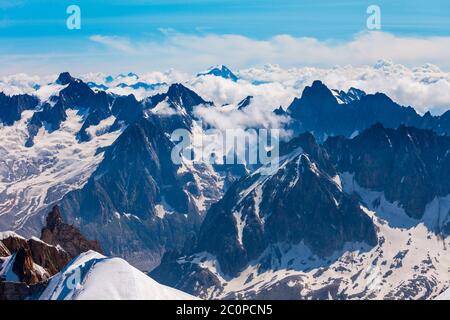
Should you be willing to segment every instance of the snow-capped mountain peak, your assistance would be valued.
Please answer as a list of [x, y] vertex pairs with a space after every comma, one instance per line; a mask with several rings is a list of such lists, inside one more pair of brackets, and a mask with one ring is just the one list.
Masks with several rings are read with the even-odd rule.
[[75, 79], [69, 74], [71, 73], [68, 72], [64, 72], [60, 74], [55, 82], [56, 84], [63, 85], [67, 85]]
[[239, 79], [238, 78], [229, 68], [224, 65], [218, 65], [210, 68], [206, 71], [197, 74], [197, 76], [213, 75], [214, 76], [221, 77], [225, 79], [229, 79], [235, 82]]
[[128, 264], [125, 260], [118, 258], [108, 258], [94, 251], [88, 251], [79, 256], [66, 266], [64, 270], [52, 277], [46, 289], [39, 297], [40, 300], [193, 300], [197, 298], [175, 289], [160, 284], [155, 281], [137, 269]]

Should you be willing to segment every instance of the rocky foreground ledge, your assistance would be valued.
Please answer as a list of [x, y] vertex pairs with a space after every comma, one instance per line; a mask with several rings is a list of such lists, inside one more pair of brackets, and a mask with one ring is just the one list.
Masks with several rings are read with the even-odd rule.
[[0, 300], [10, 299], [19, 300], [33, 297], [46, 288], [49, 278], [50, 278], [59, 272], [73, 259], [82, 253], [91, 250], [102, 253], [102, 250], [98, 241], [89, 240], [85, 238], [77, 228], [64, 222], [59, 208], [56, 205], [48, 215], [46, 221], [46, 225], [42, 230], [40, 239], [35, 237], [26, 239], [12, 231], [0, 232]]

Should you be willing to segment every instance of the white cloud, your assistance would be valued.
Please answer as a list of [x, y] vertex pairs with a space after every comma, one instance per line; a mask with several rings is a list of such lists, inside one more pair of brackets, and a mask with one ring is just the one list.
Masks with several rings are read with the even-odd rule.
[[[77, 75], [87, 72], [94, 72], [84, 78], [101, 80], [102, 75], [133, 71], [141, 74], [138, 80], [150, 83], [164, 82], [168, 83], [179, 82], [186, 83], [204, 98], [217, 104], [236, 103], [249, 95], [263, 96], [268, 109], [274, 109], [280, 105], [287, 107], [295, 96], [300, 96], [304, 87], [319, 78], [331, 88], [347, 90], [351, 87], [359, 88], [369, 93], [384, 92], [401, 105], [412, 105], [420, 114], [433, 109], [437, 114], [450, 107], [450, 73], [443, 70], [450, 70], [450, 60], [446, 57], [450, 49], [450, 37], [403, 37], [381, 32], [367, 32], [359, 34], [349, 41], [343, 42], [320, 41], [312, 38], [298, 38], [286, 35], [281, 35], [265, 40], [258, 40], [239, 35], [188, 35], [169, 30], [165, 35], [164, 41], [132, 41], [126, 38], [98, 35], [90, 37], [91, 41], [98, 43], [88, 57], [61, 57], [65, 64], [70, 62], [70, 67], [61, 69], [61, 62], [56, 54], [51, 57], [50, 67], [59, 69], [52, 72], [68, 70]], [[193, 78], [198, 71], [217, 64], [224, 64], [236, 71], [242, 80], [236, 83], [215, 77]], [[22, 63], [23, 55], [11, 64], [7, 58], [0, 56], [0, 60], [8, 68], [28, 67], [28, 72], [35, 70], [26, 63]], [[141, 98], [154, 92], [142, 90], [134, 93]], [[3, 87], [11, 85], [10, 81], [4, 81]], [[75, 60], [84, 62], [78, 65]], [[164, 72], [150, 70], [169, 70]], [[41, 60], [33, 59], [34, 63]], [[37, 65], [37, 70], [43, 69]]]
[[172, 68], [170, 68], [170, 69], [164, 72], [157, 71], [149, 72], [143, 74], [139, 76], [140, 81], [143, 81], [149, 83], [169, 83], [182, 82], [186, 81], [190, 79], [190, 75], [187, 73], [178, 71]]
[[55, 80], [57, 76], [56, 75], [40, 76], [35, 75], [33, 76], [23, 73], [16, 74], [7, 76], [0, 78], [0, 91], [8, 95], [22, 94], [25, 93], [34, 93], [39, 86], [50, 82]]
[[[446, 57], [450, 49], [450, 37], [415, 37], [399, 36], [382, 32], [365, 32], [355, 35], [352, 39], [343, 41], [322, 41], [314, 38], [298, 37], [287, 35], [280, 35], [266, 39], [254, 39], [240, 35], [222, 35], [214, 34], [198, 35], [177, 33], [176, 31], [163, 29], [163, 38], [142, 37], [138, 39], [98, 34], [79, 41], [75, 48], [71, 47], [70, 56], [65, 52], [52, 51], [47, 53], [45, 45], [40, 49], [18, 55], [0, 55], [0, 62], [6, 67], [1, 70], [3, 74], [23, 72], [40, 72], [44, 70], [56, 73], [64, 69], [80, 74], [89, 72], [120, 73], [127, 69], [143, 74], [151, 70], [165, 70], [173, 68], [182, 72], [193, 73], [212, 65], [223, 64], [235, 69], [247, 68], [269, 64], [278, 64], [284, 68], [308, 66], [331, 68], [337, 65], [350, 65], [354, 66], [372, 65], [379, 59], [391, 60], [409, 67], [432, 63], [445, 70], [450, 70], [450, 60]], [[41, 61], [45, 61], [45, 68], [42, 67]]]
[[130, 42], [125, 38], [114, 36], [93, 35], [89, 37], [90, 40], [104, 45], [107, 47], [120, 51], [127, 54], [131, 54], [135, 52], [135, 51]]
[[295, 95], [299, 96], [305, 87], [318, 79], [323, 81], [329, 88], [343, 90], [347, 90], [351, 87], [359, 88], [369, 93], [383, 92], [400, 104], [413, 106], [420, 114], [430, 110], [439, 113], [450, 108], [450, 73], [440, 70], [436, 65], [426, 64], [420, 67], [409, 68], [403, 65], [381, 60], [373, 66], [362, 66], [358, 67], [348, 66], [328, 68], [321, 68], [309, 67], [284, 69], [276, 65], [268, 65], [264, 67], [239, 70], [239, 76], [250, 81], [267, 82], [275, 82], [281, 84], [286, 88], [290, 88], [295, 91]]
[[314, 38], [298, 37], [287, 35], [280, 35], [264, 40], [258, 40], [239, 35], [216, 35], [212, 34], [201, 36], [176, 33], [172, 31], [166, 34], [165, 42], [143, 41], [132, 42], [123, 38], [97, 35], [89, 39], [96, 41], [123, 52], [146, 56], [151, 55], [153, 61], [160, 66], [192, 71], [201, 70], [206, 65], [225, 64], [240, 68], [271, 63], [277, 63], [285, 67], [296, 67], [306, 65], [326, 67], [350, 64], [357, 66], [371, 64], [380, 59], [386, 59], [396, 61], [409, 66], [418, 65], [430, 62], [446, 68], [450, 68], [447, 52], [450, 52], [450, 37], [430, 37], [424, 38], [402, 37], [382, 32], [366, 32], [356, 35], [352, 40], [345, 42], [320, 41]]
[[220, 77], [210, 76], [202, 76], [204, 77], [195, 78], [186, 84], [205, 99], [212, 101], [219, 105], [230, 104], [237, 103], [248, 96], [263, 96], [266, 102], [273, 109], [281, 105], [287, 105], [297, 93], [294, 88], [277, 82], [273, 82], [259, 85], [255, 85], [246, 80], [239, 80], [237, 83]]

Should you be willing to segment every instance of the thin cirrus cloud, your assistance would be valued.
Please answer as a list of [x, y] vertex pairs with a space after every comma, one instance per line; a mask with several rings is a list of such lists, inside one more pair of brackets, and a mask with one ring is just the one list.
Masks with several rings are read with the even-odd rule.
[[183, 34], [170, 32], [163, 41], [132, 41], [124, 37], [95, 35], [90, 37], [90, 40], [101, 44], [124, 55], [130, 54], [135, 55], [134, 59], [145, 59], [151, 56], [154, 66], [158, 69], [171, 67], [187, 71], [194, 71], [203, 68], [207, 65], [222, 63], [228, 64], [236, 68], [242, 68], [271, 63], [279, 64], [284, 67], [311, 66], [331, 67], [337, 65], [349, 65], [358, 66], [373, 63], [380, 59], [391, 60], [409, 66], [415, 66], [427, 63], [433, 63], [444, 69], [450, 69], [450, 61], [447, 54], [450, 50], [450, 37], [404, 37], [382, 32], [366, 32], [358, 34], [351, 40], [346, 42], [322, 41], [314, 38], [298, 37], [287, 35], [280, 35], [264, 40], [254, 39], [240, 35], [221, 35], [211, 34], [202, 36], [198, 35]]
[[94, 35], [88, 38], [92, 41], [99, 43], [115, 50], [117, 50], [121, 52], [131, 54], [135, 52], [135, 51], [133, 47], [129, 41], [125, 38], [120, 37], [116, 36], [110, 36]]

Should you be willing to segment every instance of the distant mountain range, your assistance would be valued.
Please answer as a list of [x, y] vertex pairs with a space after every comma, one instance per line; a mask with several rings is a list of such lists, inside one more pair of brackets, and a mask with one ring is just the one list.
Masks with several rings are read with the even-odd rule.
[[393, 101], [383, 93], [367, 94], [360, 90], [352, 88], [347, 92], [333, 92], [320, 81], [315, 81], [310, 87], [306, 87], [300, 98], [295, 98], [287, 109], [288, 114], [297, 122], [292, 126], [297, 132], [310, 131], [323, 142], [329, 136], [343, 135], [348, 137], [353, 136], [376, 123], [380, 123], [387, 128], [396, 128], [401, 125], [413, 126], [419, 128], [432, 130], [439, 134], [448, 134], [450, 130], [450, 110], [439, 116], [432, 116], [429, 112], [421, 116], [411, 107], [403, 107]]
[[[280, 148], [280, 167], [269, 175], [262, 175], [260, 166], [238, 165], [217, 165], [188, 161], [174, 165], [170, 156], [175, 143], [170, 136], [175, 129], [185, 129], [193, 136], [215, 126], [203, 121], [201, 110], [222, 115], [222, 120], [241, 126], [246, 115], [249, 128], [259, 128], [253, 122], [260, 107], [257, 95], [247, 94], [235, 102], [223, 106], [199, 96], [188, 83], [143, 83], [134, 73], [104, 80], [104, 84], [87, 83], [64, 72], [53, 82], [40, 88], [40, 95], [0, 95], [0, 156], [0, 230], [14, 230], [28, 237], [39, 233], [51, 208], [56, 204], [60, 207], [62, 217], [89, 238], [98, 240], [106, 256], [122, 257], [161, 283], [202, 298], [316, 299], [373, 298], [434, 298], [450, 285], [448, 277], [450, 220], [450, 110], [439, 116], [418, 114], [413, 107], [403, 107], [382, 93], [368, 94], [354, 87], [346, 91], [329, 89], [322, 81], [315, 81], [286, 107], [268, 106], [271, 127], [277, 122], [286, 134]], [[197, 78], [219, 77], [233, 86], [242, 82], [226, 66], [219, 66], [198, 74]], [[141, 100], [130, 94], [123, 95], [103, 90], [113, 81], [116, 87], [159, 91]], [[117, 264], [94, 254], [86, 254], [85, 258], [94, 263]], [[42, 99], [42, 90], [49, 93]]]

